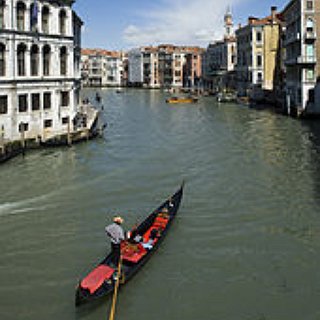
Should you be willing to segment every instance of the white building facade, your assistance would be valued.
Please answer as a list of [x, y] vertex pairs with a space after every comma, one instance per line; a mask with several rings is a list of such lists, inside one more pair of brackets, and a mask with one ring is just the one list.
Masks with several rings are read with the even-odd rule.
[[81, 57], [81, 65], [82, 79], [84, 86], [120, 86], [123, 84], [124, 64], [124, 54], [121, 52], [113, 51], [109, 51], [101, 49], [83, 49]]
[[81, 30], [82, 22], [71, 8], [73, 1], [56, 0], [52, 1], [16, 0], [0, 0], [0, 129], [3, 139], [10, 141], [20, 140], [22, 131], [25, 139], [40, 139], [45, 140], [57, 135], [65, 133], [72, 127], [79, 103], [80, 93], [80, 62]]

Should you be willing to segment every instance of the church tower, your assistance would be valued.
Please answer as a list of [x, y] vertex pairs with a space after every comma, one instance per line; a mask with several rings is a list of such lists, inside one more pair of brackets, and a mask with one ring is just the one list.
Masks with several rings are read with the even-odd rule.
[[233, 37], [234, 35], [234, 30], [233, 19], [231, 11], [230, 6], [228, 6], [226, 13], [224, 16], [225, 30], [225, 36], [224, 34], [225, 39], [229, 39]]

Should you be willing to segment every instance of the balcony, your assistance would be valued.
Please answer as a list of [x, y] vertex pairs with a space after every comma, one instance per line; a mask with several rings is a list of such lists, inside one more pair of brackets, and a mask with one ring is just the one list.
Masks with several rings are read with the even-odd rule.
[[308, 42], [315, 41], [317, 37], [315, 32], [313, 31], [307, 31], [305, 34], [305, 39], [306, 43], [308, 40]]
[[317, 63], [317, 61], [316, 56], [312, 56], [302, 55], [301, 56], [288, 58], [285, 60], [285, 64], [290, 66], [295, 65], [313, 65]]
[[312, 55], [308, 56], [307, 55], [305, 56], [299, 56], [297, 59], [297, 63], [300, 64], [316, 64], [317, 62], [316, 56]]

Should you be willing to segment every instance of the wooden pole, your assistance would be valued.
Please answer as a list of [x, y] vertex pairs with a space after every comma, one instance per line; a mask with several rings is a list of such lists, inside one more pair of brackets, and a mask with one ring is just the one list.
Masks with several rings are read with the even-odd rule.
[[109, 317], [109, 320], [114, 320], [116, 306], [118, 291], [119, 286], [120, 282], [121, 272], [122, 261], [122, 257], [120, 257], [119, 264], [118, 263], [117, 277], [114, 289], [114, 293], [113, 297], [112, 304]]
[[22, 155], [25, 156], [25, 146], [26, 148], [25, 141], [25, 125], [22, 121], [20, 124], [21, 136], [21, 141], [22, 151]]
[[4, 154], [5, 152], [4, 153], [5, 148], [4, 143], [4, 127], [2, 124], [0, 131], [0, 155]]
[[67, 134], [67, 145], [70, 146], [72, 145], [72, 141], [70, 129], [70, 119], [68, 119]]

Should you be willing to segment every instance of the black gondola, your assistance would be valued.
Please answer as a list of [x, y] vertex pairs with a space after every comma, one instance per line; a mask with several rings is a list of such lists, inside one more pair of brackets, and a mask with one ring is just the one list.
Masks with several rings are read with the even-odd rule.
[[[155, 210], [141, 223], [131, 231], [131, 236], [129, 240], [124, 241], [121, 245], [122, 264], [121, 285], [129, 281], [141, 268], [148, 260], [154, 251], [156, 250], [167, 233], [176, 215], [179, 208], [183, 193], [183, 183], [179, 190], [171, 197], [163, 203]], [[110, 253], [105, 259], [84, 278], [77, 285], [75, 302], [77, 307], [86, 302], [93, 301], [106, 296], [113, 292], [116, 281], [115, 272], [117, 268], [112, 262], [112, 257]], [[133, 238], [137, 239], [134, 242]]]

